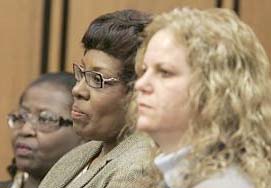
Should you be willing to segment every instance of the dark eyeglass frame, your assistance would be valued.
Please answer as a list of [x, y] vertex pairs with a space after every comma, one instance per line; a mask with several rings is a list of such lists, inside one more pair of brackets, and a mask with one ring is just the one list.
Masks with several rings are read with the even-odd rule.
[[[21, 113], [10, 113], [9, 115], [8, 113], [7, 119], [9, 128], [14, 129], [19, 129], [23, 127], [26, 122], [30, 122], [32, 126], [33, 125], [32, 118], [25, 118], [23, 114]], [[40, 131], [43, 132], [52, 132], [57, 130], [62, 127], [68, 127], [73, 126], [73, 121], [70, 119], [65, 119], [61, 116], [56, 116], [59, 118], [55, 119], [59, 122], [58, 123], [54, 130], [48, 131]], [[13, 126], [10, 124], [10, 120], [13, 121], [15, 120], [13, 119], [18, 119], [19, 117], [20, 115], [21, 117], [21, 119], [25, 122], [18, 126]], [[38, 122], [37, 121], [37, 125], [32, 127], [36, 127], [34, 128], [39, 131], [43, 129], [39, 129], [39, 128], [41, 124]], [[30, 114], [38, 120], [40, 116], [36, 116], [30, 113], [25, 113], [26, 115]]]
[[[86, 83], [89, 87], [96, 88], [104, 88], [104, 86], [107, 82], [108, 83], [120, 82], [120, 80], [121, 79], [112, 77], [108, 78], [104, 78], [103, 74], [99, 72], [89, 70], [87, 71], [82, 70], [82, 69], [79, 64], [74, 63], [73, 66], [73, 71], [75, 79], [79, 82], [83, 78], [84, 78]], [[89, 73], [94, 74], [100, 77], [101, 81], [100, 86], [97, 87], [92, 85], [89, 83], [88, 82], [86, 78], [86, 73]], [[76, 73], [74, 72], [78, 72], [75, 70], [78, 69], [83, 76], [80, 80], [78, 78], [77, 80]]]

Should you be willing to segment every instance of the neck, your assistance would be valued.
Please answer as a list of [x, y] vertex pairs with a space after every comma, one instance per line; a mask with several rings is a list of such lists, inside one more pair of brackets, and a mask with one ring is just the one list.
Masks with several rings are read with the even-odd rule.
[[37, 188], [39, 185], [42, 179], [43, 178], [32, 177], [34, 176], [29, 175], [28, 179], [26, 180], [24, 184], [24, 188]]
[[158, 132], [151, 134], [151, 136], [156, 142], [159, 146], [162, 151], [162, 152], [167, 154], [178, 150], [181, 148], [180, 141], [182, 133], [181, 133], [177, 131], [168, 132], [160, 131], [162, 132]]
[[102, 156], [106, 155], [108, 153], [118, 144], [117, 140], [109, 140], [111, 141], [106, 141], [103, 143], [103, 147], [101, 153]]

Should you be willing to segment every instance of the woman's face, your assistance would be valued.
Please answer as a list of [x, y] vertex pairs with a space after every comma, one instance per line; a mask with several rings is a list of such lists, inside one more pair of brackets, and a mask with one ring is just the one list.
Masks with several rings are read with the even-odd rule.
[[138, 93], [137, 97], [138, 109], [138, 114], [137, 129], [143, 131], [147, 132], [157, 141], [163, 137], [166, 139], [166, 134], [178, 136], [180, 138], [183, 131], [186, 127], [188, 123], [189, 116], [187, 111], [186, 102], [188, 98], [188, 86], [190, 79], [190, 69], [186, 61], [186, 52], [184, 47], [178, 43], [171, 31], [163, 29], [157, 32], [150, 40], [145, 53], [141, 69], [143, 74], [136, 82], [135, 87]]
[[[94, 88], [89, 86], [86, 82], [85, 78], [84, 78], [77, 82], [73, 89], [74, 103], [73, 105], [72, 116], [76, 132], [88, 140], [93, 140], [108, 141], [115, 140], [123, 126], [124, 122], [123, 102], [127, 93], [126, 88], [121, 81], [113, 84], [104, 84], [104, 88]], [[79, 65], [83, 71], [95, 71], [101, 73], [104, 78], [119, 78], [119, 76], [122, 72], [122, 65], [120, 61], [113, 57], [99, 50], [88, 50], [81, 60]]]
[[[27, 121], [21, 128], [13, 129], [12, 134], [12, 143], [16, 160], [16, 164], [19, 169], [26, 171], [37, 176], [43, 177], [58, 159], [71, 149], [79, 144], [81, 140], [79, 136], [73, 131], [72, 126], [66, 127], [62, 127], [52, 132], [45, 133], [36, 129], [37, 121], [35, 125], [31, 120], [31, 123]], [[26, 91], [19, 109], [19, 113], [26, 113], [37, 117], [41, 112], [46, 112], [60, 116], [66, 119], [71, 119], [70, 115], [70, 111], [72, 100], [69, 93], [59, 86], [54, 85], [47, 83], [42, 84], [31, 87]]]

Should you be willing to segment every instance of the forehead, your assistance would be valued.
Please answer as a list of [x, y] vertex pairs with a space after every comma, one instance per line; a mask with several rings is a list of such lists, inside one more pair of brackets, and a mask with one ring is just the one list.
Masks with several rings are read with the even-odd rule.
[[37, 85], [32, 87], [27, 90], [22, 100], [22, 102], [21, 107], [25, 108], [31, 111], [32, 112], [36, 112], [40, 111], [45, 110], [51, 111], [60, 115], [65, 115], [70, 112], [69, 111], [71, 104], [71, 98], [67, 92], [68, 92], [64, 87], [58, 86], [52, 84], [46, 83], [42, 83], [44, 84]]
[[146, 63], [157, 62], [161, 62], [172, 63], [174, 59], [175, 60], [184, 60], [186, 55], [184, 46], [177, 40], [174, 33], [168, 29], [162, 29], [155, 33], [148, 43], [144, 57], [144, 62]]
[[86, 70], [92, 70], [100, 72], [111, 73], [120, 73], [122, 70], [122, 65], [121, 61], [108, 54], [107, 54], [102, 51], [98, 50], [94, 50], [92, 49], [93, 50], [88, 50], [81, 60], [81, 63]]

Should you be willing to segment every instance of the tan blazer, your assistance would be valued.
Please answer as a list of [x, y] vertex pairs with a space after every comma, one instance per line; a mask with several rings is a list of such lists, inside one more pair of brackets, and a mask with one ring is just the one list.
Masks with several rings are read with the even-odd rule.
[[152, 154], [153, 145], [150, 139], [144, 135], [134, 134], [124, 140], [100, 160], [91, 165], [87, 172], [81, 175], [76, 181], [72, 181], [82, 170], [90, 160], [94, 158], [100, 151], [103, 143], [94, 141], [85, 144], [74, 149], [59, 160], [52, 168], [40, 184], [39, 188], [63, 188], [68, 186], [70, 188], [133, 188], [145, 188], [154, 186], [152, 177], [155, 168], [152, 165]]

